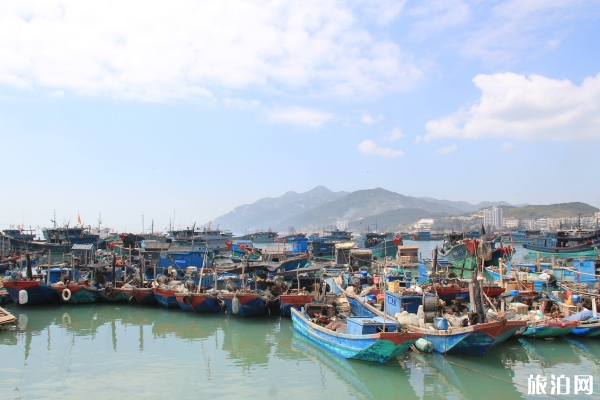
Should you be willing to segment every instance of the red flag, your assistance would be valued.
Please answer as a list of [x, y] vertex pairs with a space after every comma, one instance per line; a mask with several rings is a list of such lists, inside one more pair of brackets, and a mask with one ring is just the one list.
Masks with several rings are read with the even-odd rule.
[[286, 243], [286, 239], [284, 236], [283, 242], [284, 246]]
[[279, 238], [277, 237], [273, 240], [278, 243], [279, 243]]
[[79, 213], [78, 215], [78, 223], [81, 224], [82, 224], [82, 222]]

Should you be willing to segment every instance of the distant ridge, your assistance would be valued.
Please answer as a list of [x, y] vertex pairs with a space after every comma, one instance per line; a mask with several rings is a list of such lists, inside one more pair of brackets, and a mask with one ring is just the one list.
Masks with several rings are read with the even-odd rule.
[[[361, 190], [350, 193], [339, 199], [321, 205], [297, 215], [285, 221], [283, 226], [306, 226], [310, 229], [317, 229], [335, 225], [337, 221], [344, 221], [351, 222], [395, 210], [406, 209], [411, 209], [414, 216], [417, 209], [422, 211], [416, 214], [424, 216], [417, 219], [431, 216], [431, 213], [437, 213], [441, 216], [444, 211], [447, 215], [458, 214], [458, 210], [447, 206], [443, 211], [439, 204], [433, 203], [413, 197], [406, 196], [381, 188]], [[410, 211], [404, 215], [410, 215]], [[386, 222], [382, 220], [382, 226]]]
[[[266, 230], [270, 228], [287, 230], [288, 226], [284, 221], [296, 215], [325, 203], [338, 199], [348, 194], [348, 192], [334, 192], [323, 186], [318, 186], [308, 192], [300, 193], [290, 191], [279, 197], [271, 198], [263, 198], [251, 204], [246, 204], [235, 208], [230, 212], [217, 218], [213, 221], [213, 225], [217, 224], [224, 228], [230, 229], [236, 232], [241, 233], [246, 232], [251, 233], [262, 229]], [[304, 227], [299, 225], [295, 227], [299, 231]]]
[[290, 191], [278, 197], [261, 199], [253, 203], [240, 206], [214, 220], [212, 225], [219, 224], [222, 228], [229, 229], [237, 233], [250, 233], [271, 228], [282, 233], [287, 232], [289, 227], [294, 227], [296, 231], [313, 231], [335, 227], [337, 222], [345, 221], [350, 229], [356, 232], [366, 228], [393, 231], [400, 225], [409, 225], [425, 218], [434, 218], [475, 212], [493, 205], [501, 206], [504, 210], [504, 217], [524, 219], [575, 217], [580, 214], [586, 217], [599, 210], [587, 204], [579, 202], [544, 205], [534, 205], [514, 206], [504, 201], [486, 201], [474, 204], [463, 201], [440, 200], [427, 197], [415, 197], [407, 196], [381, 188], [360, 190], [352, 192], [334, 192], [323, 186], [318, 186], [308, 192], [300, 193]]

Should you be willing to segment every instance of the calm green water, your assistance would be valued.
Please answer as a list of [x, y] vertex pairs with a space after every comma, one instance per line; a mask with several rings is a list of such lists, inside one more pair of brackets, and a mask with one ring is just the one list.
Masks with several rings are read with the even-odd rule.
[[384, 366], [374, 365], [340, 359], [294, 333], [291, 320], [279, 317], [244, 319], [221, 314], [203, 315], [155, 307], [116, 306], [100, 303], [96, 305], [32, 307], [11, 305], [6, 307], [19, 318], [19, 326], [15, 331], [0, 332], [0, 399], [63, 398], [220, 398], [261, 398], [316, 399], [322, 396], [339, 398], [378, 399], [448, 398], [457, 399], [496, 398], [537, 398], [541, 396], [527, 396], [527, 378], [529, 374], [573, 376], [577, 374], [594, 375], [594, 397], [600, 395], [600, 340], [576, 340], [566, 339], [527, 341], [510, 340], [503, 347], [492, 349], [484, 358], [414, 354], [410, 352]]

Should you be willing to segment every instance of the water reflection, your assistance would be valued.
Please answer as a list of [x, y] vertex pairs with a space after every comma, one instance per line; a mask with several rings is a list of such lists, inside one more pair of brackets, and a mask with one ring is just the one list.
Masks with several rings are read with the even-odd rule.
[[232, 317], [225, 315], [223, 318], [223, 338], [222, 349], [229, 353], [229, 358], [239, 361], [238, 365], [242, 366], [243, 370], [252, 365], [267, 366], [275, 341], [271, 332], [277, 325], [276, 319], [272, 319], [268, 317], [246, 318]]
[[415, 399], [419, 398], [412, 388], [405, 370], [398, 364], [393, 367], [394, 361], [384, 366], [343, 359], [335, 356], [313, 343], [301, 334], [294, 332], [292, 340], [292, 347], [297, 353], [299, 358], [307, 357], [314, 362], [334, 373], [336, 377], [350, 387], [350, 393], [362, 398], [390, 398]]
[[519, 338], [518, 340], [529, 356], [530, 361], [538, 362], [540, 364], [544, 367], [552, 367], [561, 364], [580, 364], [581, 360], [574, 350], [564, 338], [558, 337], [553, 340], [537, 339], [531, 339]]

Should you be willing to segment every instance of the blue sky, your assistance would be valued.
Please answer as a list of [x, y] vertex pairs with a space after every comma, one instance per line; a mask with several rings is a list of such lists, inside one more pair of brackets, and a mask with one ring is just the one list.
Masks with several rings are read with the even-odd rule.
[[48, 226], [55, 209], [59, 223], [75, 222], [79, 213], [86, 224], [96, 224], [100, 213], [105, 224], [119, 230], [141, 231], [142, 215], [162, 230], [174, 216], [177, 224], [205, 223], [239, 205], [291, 191], [303, 192], [322, 184], [337, 192], [382, 187], [407, 195], [471, 201], [496, 200], [535, 204], [581, 201], [598, 206], [597, 162], [600, 145], [600, 1], [498, 1], [290, 1], [144, 2], [21, 1], [0, 3], [0, 133], [4, 149], [3, 194], [0, 204], [0, 225]]

